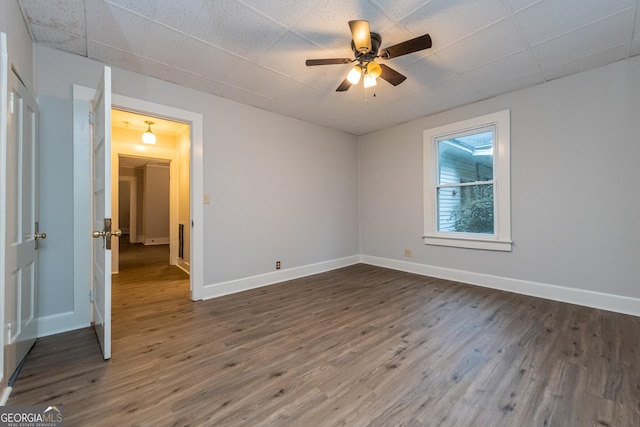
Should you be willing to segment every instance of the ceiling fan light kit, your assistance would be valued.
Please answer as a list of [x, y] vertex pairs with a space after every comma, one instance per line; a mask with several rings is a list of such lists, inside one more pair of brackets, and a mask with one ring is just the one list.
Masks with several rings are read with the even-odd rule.
[[372, 87], [377, 84], [376, 78], [381, 78], [394, 86], [396, 86], [406, 80], [405, 76], [385, 64], [379, 64], [374, 60], [378, 58], [385, 60], [427, 49], [433, 45], [429, 33], [380, 50], [382, 38], [378, 33], [371, 32], [368, 21], [360, 20], [349, 21], [352, 38], [351, 47], [354, 53], [354, 59], [344, 58], [316, 59], [310, 59], [305, 62], [307, 66], [343, 64], [358, 62], [348, 73], [345, 79], [335, 91], [341, 92], [347, 90], [353, 85], [358, 84], [362, 79], [364, 88]]
[[377, 85], [376, 78], [367, 74], [365, 74], [363, 82], [364, 88], [369, 88]]
[[358, 83], [360, 80], [362, 76], [362, 69], [359, 65], [355, 65], [349, 72], [347, 76], [347, 80], [353, 85]]

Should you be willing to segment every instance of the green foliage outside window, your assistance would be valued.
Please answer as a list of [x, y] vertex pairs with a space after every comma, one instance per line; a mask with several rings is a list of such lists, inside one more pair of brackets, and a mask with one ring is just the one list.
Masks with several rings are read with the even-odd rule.
[[451, 214], [451, 218], [454, 222], [453, 229], [457, 232], [492, 234], [494, 233], [494, 214], [493, 191], [493, 185], [486, 184], [462, 187], [460, 203]]

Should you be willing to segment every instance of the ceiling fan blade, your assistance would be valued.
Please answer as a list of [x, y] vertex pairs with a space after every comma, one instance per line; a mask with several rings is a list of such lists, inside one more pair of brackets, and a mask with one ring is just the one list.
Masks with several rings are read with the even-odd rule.
[[369, 53], [372, 49], [371, 42], [370, 27], [368, 21], [362, 20], [355, 20], [353, 21], [349, 21], [349, 24], [352, 35], [353, 42], [355, 47], [358, 52]]
[[404, 55], [426, 49], [431, 48], [432, 44], [432, 40], [428, 33], [424, 35], [383, 49], [380, 55], [381, 58], [388, 59]]
[[339, 92], [346, 91], [350, 88], [352, 84], [346, 79], [345, 79], [336, 90], [337, 91]]
[[344, 64], [350, 63], [354, 60], [351, 59], [345, 58], [332, 58], [330, 59], [310, 59], [306, 60], [306, 65], [309, 66], [323, 65]]
[[405, 76], [384, 64], [380, 64], [382, 71], [380, 77], [388, 82], [394, 86], [396, 86], [406, 80], [406, 76]]

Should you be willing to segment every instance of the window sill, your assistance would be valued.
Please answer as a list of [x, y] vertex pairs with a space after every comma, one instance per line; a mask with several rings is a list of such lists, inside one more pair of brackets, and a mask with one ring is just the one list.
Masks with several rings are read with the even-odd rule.
[[427, 245], [443, 246], [463, 248], [511, 252], [512, 242], [510, 241], [491, 239], [484, 239], [461, 237], [439, 236], [429, 235], [427, 236], [423, 236], [424, 242]]

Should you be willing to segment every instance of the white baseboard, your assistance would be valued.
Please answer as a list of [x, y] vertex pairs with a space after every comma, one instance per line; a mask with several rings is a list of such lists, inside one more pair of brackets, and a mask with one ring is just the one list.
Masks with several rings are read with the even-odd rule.
[[360, 257], [356, 255], [347, 257], [294, 268], [279, 270], [272, 272], [229, 281], [205, 285], [203, 299], [209, 299], [261, 287], [328, 271], [360, 263]]
[[640, 316], [640, 299], [636, 298], [580, 289], [503, 277], [427, 265], [365, 255], [361, 255], [359, 260], [363, 263], [401, 271], [496, 289], [563, 302], [631, 315]]
[[38, 318], [38, 338], [82, 328], [90, 326], [90, 322], [79, 320], [74, 312], [67, 312]]
[[5, 406], [11, 393], [12, 389], [12, 387], [5, 387], [0, 398], [0, 406]]
[[143, 239], [144, 245], [161, 245], [170, 244], [170, 237], [160, 237], [156, 238], [147, 238]]

